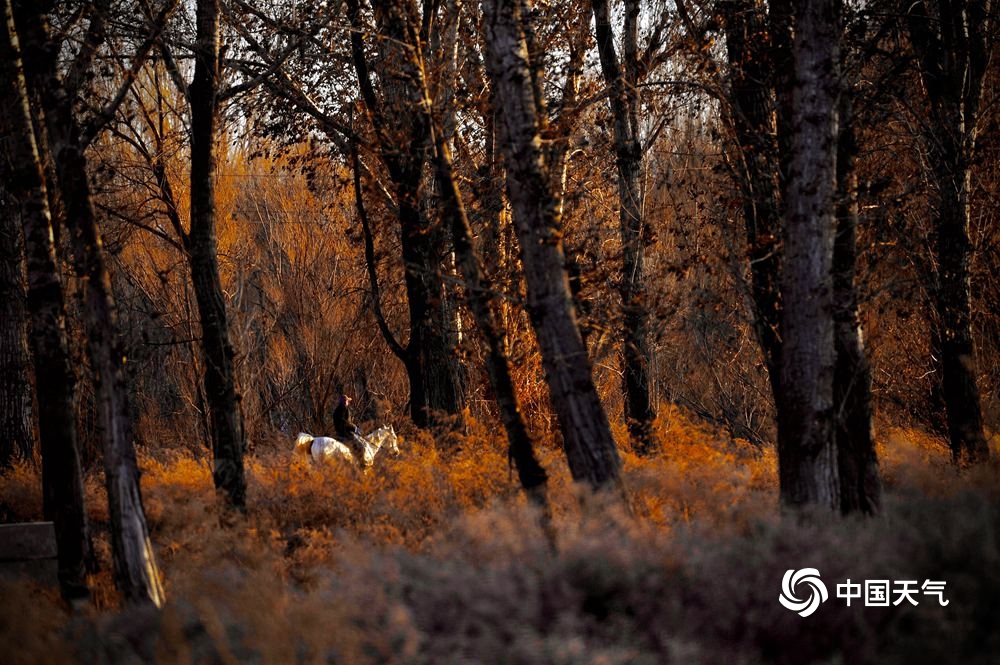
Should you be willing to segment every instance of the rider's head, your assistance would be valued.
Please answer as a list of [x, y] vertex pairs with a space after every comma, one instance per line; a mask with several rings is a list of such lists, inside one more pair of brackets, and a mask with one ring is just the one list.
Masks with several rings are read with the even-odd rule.
[[342, 394], [340, 400], [341, 404], [348, 406], [351, 404], [352, 400], [348, 395], [344, 394]]

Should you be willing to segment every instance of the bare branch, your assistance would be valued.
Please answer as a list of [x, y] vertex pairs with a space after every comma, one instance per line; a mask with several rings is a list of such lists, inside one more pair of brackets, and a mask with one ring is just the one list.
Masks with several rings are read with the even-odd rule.
[[80, 49], [73, 61], [65, 78], [64, 83], [68, 99], [73, 100], [77, 97], [81, 84], [86, 78], [91, 69], [95, 53], [105, 40], [103, 6], [98, 8], [97, 3], [92, 2], [87, 5], [92, 11], [92, 15]]
[[[167, 72], [176, 89], [185, 99], [189, 99], [188, 87], [172, 54], [170, 47], [162, 38], [162, 30], [156, 41]], [[155, 25], [152, 9], [147, 0], [140, 0], [140, 5], [146, 18], [150, 23]]]
[[130, 90], [139, 72], [144, 65], [150, 51], [162, 33], [169, 15], [177, 5], [178, 0], [167, 0], [160, 12], [150, 26], [150, 31], [146, 38], [136, 51], [129, 69], [124, 80], [112, 100], [108, 102], [101, 111], [87, 121], [83, 126], [81, 132], [81, 144], [84, 148], [90, 144], [101, 130], [111, 121]]
[[374, 313], [379, 329], [393, 353], [402, 361], [406, 362], [407, 354], [406, 350], [395, 337], [389, 327], [381, 307], [381, 298], [374, 249], [374, 240], [363, 199], [363, 191], [357, 146], [351, 143], [351, 157], [353, 169], [354, 190], [357, 212], [363, 229], [366, 266], [369, 278]]

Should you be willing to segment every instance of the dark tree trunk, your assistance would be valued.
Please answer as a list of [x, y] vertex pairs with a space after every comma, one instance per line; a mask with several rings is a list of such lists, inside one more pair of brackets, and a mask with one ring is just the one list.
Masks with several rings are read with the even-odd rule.
[[761, 348], [773, 390], [777, 390], [778, 367], [780, 356], [780, 323], [781, 301], [779, 288], [781, 223], [778, 154], [774, 116], [775, 109], [767, 24], [761, 7], [752, 0], [735, 0], [723, 3], [726, 43], [730, 72], [731, 120], [738, 147], [731, 166], [741, 189], [742, 208], [751, 278], [750, 292], [755, 332]]
[[[466, 295], [481, 333], [488, 346], [487, 368], [491, 384], [499, 406], [502, 421], [508, 436], [510, 457], [518, 468], [519, 480], [530, 499], [547, 510], [546, 482], [547, 476], [534, 454], [534, 442], [520, 408], [511, 376], [504, 331], [498, 322], [492, 301], [491, 289], [474, 246], [473, 236], [454, 175], [450, 152], [442, 136], [434, 133], [434, 143], [436, 147], [435, 167], [442, 192], [443, 208], [451, 224], [459, 266], [466, 279]], [[358, 200], [359, 215], [365, 216], [360, 179], [360, 172], [355, 152], [355, 195]], [[428, 121], [433, 128], [433, 118], [428, 117]]]
[[[162, 605], [164, 599], [157, 566], [148, 533], [139, 485], [139, 473], [134, 451], [131, 416], [114, 300], [91, 195], [79, 124], [72, 110], [72, 103], [50, 60], [48, 65], [29, 72], [33, 87], [41, 101], [47, 139], [59, 187], [58, 194], [64, 213], [64, 222], [70, 235], [76, 273], [84, 285], [84, 314], [90, 362], [94, 372], [100, 435], [103, 443], [105, 479], [108, 495], [116, 586], [129, 603]], [[44, 15], [25, 11], [23, 15], [24, 33], [36, 43], [48, 44], [52, 41]]]
[[[33, 453], [32, 392], [30, 378], [31, 369], [27, 337], [27, 325], [24, 247], [19, 207], [9, 191], [5, 175], [0, 186], [0, 470], [7, 468], [17, 459], [31, 460]], [[4, 108], [0, 112], [9, 113], [11, 109]]]
[[231, 506], [240, 510], [245, 509], [246, 487], [243, 455], [245, 446], [243, 426], [235, 385], [233, 362], [234, 352], [229, 336], [227, 315], [218, 264], [214, 183], [213, 179], [219, 76], [219, 0], [198, 0], [196, 14], [195, 71], [188, 93], [191, 112], [191, 220], [188, 246], [191, 274], [201, 323], [205, 394], [210, 416], [213, 457], [213, 478], [216, 489], [223, 493]]
[[940, 341], [943, 395], [953, 458], [960, 465], [984, 462], [990, 457], [984, 433], [971, 320], [970, 256], [971, 248], [969, 236], [971, 167], [976, 147], [980, 104], [995, 20], [986, 12], [990, 3], [979, 0], [957, 0], [938, 3], [932, 16], [925, 1], [918, 0], [904, 5], [910, 39], [915, 52], [930, 114], [924, 133], [931, 178], [937, 198], [932, 216], [936, 237], [935, 249], [937, 268], [934, 289], [938, 329], [933, 337]]
[[412, 3], [375, 2], [375, 19], [380, 33], [387, 38], [383, 45], [384, 57], [379, 69], [381, 98], [372, 84], [364, 48], [364, 27], [356, 0], [347, 3], [353, 29], [351, 34], [353, 62], [360, 82], [362, 98], [376, 134], [378, 150], [396, 190], [411, 337], [405, 347], [389, 341], [405, 365], [410, 386], [410, 409], [412, 421], [419, 427], [430, 427], [437, 413], [452, 416], [461, 414], [465, 403], [457, 354], [448, 331], [444, 329], [448, 304], [443, 294], [442, 264], [447, 254], [447, 234], [422, 211], [424, 169], [432, 146], [427, 114], [414, 111], [414, 104], [422, 100], [419, 65], [409, 54], [411, 45], [417, 43], [417, 27], [420, 23]]
[[76, 381], [70, 362], [65, 329], [65, 309], [52, 238], [52, 226], [39, 151], [35, 140], [28, 100], [28, 94], [16, 37], [10, 0], [4, 0], [4, 26], [0, 33], [0, 82], [4, 107], [0, 111], [0, 134], [6, 136], [1, 167], [8, 191], [18, 204], [24, 237], [27, 273], [27, 307], [31, 324], [30, 344], [34, 362], [42, 465], [44, 516], [55, 523], [58, 557], [58, 575], [62, 596], [70, 601], [90, 598], [86, 582], [86, 562], [91, 556], [88, 526], [85, 512], [73, 401]]
[[655, 415], [650, 393], [649, 369], [651, 362], [648, 340], [648, 322], [643, 269], [644, 241], [644, 193], [640, 182], [643, 156], [638, 133], [638, 52], [637, 39], [639, 11], [639, 0], [626, 0], [622, 58], [620, 63], [616, 51], [607, 0], [593, 0], [592, 5], [595, 21], [595, 30], [602, 71], [609, 93], [609, 104], [613, 119], [614, 145], [618, 175], [618, 187], [622, 248], [622, 271], [620, 289], [623, 312], [623, 373], [625, 400], [625, 414], [632, 440], [640, 454], [650, 454], [655, 448], [652, 426]]
[[791, 135], [788, 174], [783, 197], [785, 202], [784, 261], [781, 283], [783, 302], [781, 322], [782, 346], [777, 404], [780, 495], [783, 503], [790, 506], [816, 505], [838, 511], [841, 506], [833, 415], [833, 388], [835, 367], [832, 264], [835, 230], [834, 207], [839, 74], [840, 0], [805, 0], [796, 5], [793, 43], [794, 87], [782, 94], [790, 94]]
[[837, 154], [837, 226], [833, 260], [834, 314], [836, 363], [834, 377], [834, 415], [840, 489], [841, 511], [845, 514], [856, 512], [873, 515], [879, 511], [881, 503], [881, 483], [873, 433], [872, 386], [871, 370], [865, 350], [858, 312], [858, 300], [855, 282], [857, 255], [856, 241], [858, 221], [857, 181], [854, 165], [857, 148], [849, 90], [845, 91], [840, 102], [840, 133]]
[[533, 80], [522, 20], [521, 3], [517, 0], [496, 0], [484, 3], [488, 74], [493, 84], [500, 115], [499, 132], [508, 171], [507, 182], [526, 280], [528, 312], [540, 347], [552, 404], [561, 425], [563, 443], [574, 480], [587, 482], [595, 489], [619, 482], [620, 461], [607, 418], [594, 386], [589, 358], [577, 322], [566, 271], [557, 201], [544, 170], [537, 112], [541, 105]]
[[[731, 78], [730, 119], [739, 149], [731, 164], [741, 191], [751, 277], [751, 296], [756, 333], [761, 345], [778, 408], [783, 410], [781, 313], [784, 294], [778, 287], [784, 248], [779, 239], [781, 229], [783, 174], [792, 162], [792, 95], [782, 95], [776, 104], [775, 91], [787, 91], [792, 84], [790, 29], [793, 5], [786, 2], [772, 2], [770, 19], [765, 21], [764, 6], [751, 0], [732, 0], [722, 5]], [[857, 202], [853, 184], [853, 160], [856, 149], [851, 131], [843, 133], [837, 143], [837, 229], [832, 260], [835, 363], [833, 374], [833, 409], [840, 505], [842, 512], [877, 512], [881, 490], [872, 432], [871, 379], [857, 315], [857, 299], [855, 285]], [[842, 122], [848, 122], [849, 99], [842, 100]]]
[[[492, 297], [493, 289], [486, 277], [475, 247], [473, 234], [455, 176], [449, 147], [442, 134], [435, 130], [433, 118], [429, 118], [435, 143], [435, 165], [442, 193], [443, 210], [450, 219], [455, 248], [460, 268], [466, 280], [466, 296], [480, 332], [487, 344], [487, 370], [509, 443], [509, 455], [516, 465], [522, 486], [533, 501], [547, 511], [547, 474], [535, 456], [534, 447], [535, 443], [520, 407], [510, 370], [505, 331], [498, 321]], [[424, 108], [431, 108], [428, 100]]]
[[[510, 363], [507, 353], [506, 333], [498, 321], [491, 295], [491, 284], [485, 279], [481, 263], [474, 247], [473, 235], [456, 187], [453, 195], [445, 198], [460, 202], [452, 205], [451, 212], [455, 245], [461, 270], [466, 280], [467, 297], [478, 327], [487, 345], [487, 371], [500, 413], [501, 420], [507, 433], [510, 459], [514, 461], [522, 487], [530, 498], [544, 509], [548, 508], [546, 494], [547, 474], [535, 455], [535, 443], [520, 407], [510, 370]], [[450, 157], [445, 156], [440, 167], [442, 180], [451, 179], [454, 189], [454, 180], [451, 172]]]
[[[938, 268], [936, 296], [937, 324], [940, 329], [936, 337], [940, 342], [943, 396], [947, 417], [949, 438], [954, 461], [960, 465], [981, 463], [989, 459], [989, 449], [984, 433], [979, 390], [976, 381], [977, 366], [975, 348], [972, 336], [971, 309], [969, 215], [968, 199], [970, 175], [967, 168], [958, 191], [947, 186], [940, 192], [940, 207], [934, 216], [937, 236], [935, 248]], [[940, 179], [952, 179], [949, 175], [938, 174]]]
[[443, 310], [445, 304], [442, 296], [441, 247], [443, 239], [440, 232], [412, 201], [420, 198], [420, 168], [412, 178], [397, 183], [405, 279], [410, 326], [410, 337], [406, 345], [405, 364], [410, 385], [410, 402], [411, 418], [418, 427], [426, 428], [434, 424], [440, 415], [451, 416], [460, 414], [464, 406], [456, 350], [449, 342], [449, 335], [441, 328], [445, 318]]
[[[75, 269], [86, 285], [84, 308], [89, 357], [94, 372], [100, 437], [103, 441], [105, 481], [108, 495], [116, 586], [128, 603], [163, 605], [164, 597], [155, 556], [150, 540], [141, 496], [126, 378], [114, 302], [89, 189], [85, 160], [81, 147], [73, 145], [72, 136], [55, 156], [68, 230], [72, 238]], [[58, 139], [60, 133], [49, 128], [49, 136]], [[46, 109], [46, 117], [58, 116], [52, 109]], [[67, 127], [74, 128], [71, 120]]]

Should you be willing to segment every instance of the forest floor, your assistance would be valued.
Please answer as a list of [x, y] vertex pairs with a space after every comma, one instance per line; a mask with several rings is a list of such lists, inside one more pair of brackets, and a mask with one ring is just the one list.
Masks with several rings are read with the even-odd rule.
[[[32, 663], [561, 663], [996, 663], [1000, 657], [1000, 478], [997, 465], [958, 474], [941, 441], [913, 430], [881, 427], [879, 453], [885, 488], [883, 513], [872, 520], [783, 513], [778, 509], [776, 456], [692, 422], [671, 409], [657, 421], [664, 452], [648, 460], [623, 453], [628, 508], [612, 498], [584, 496], [574, 488], [557, 447], [539, 451], [550, 476], [551, 528], [544, 529], [510, 473], [502, 433], [473, 423], [468, 434], [435, 443], [429, 435], [404, 431], [400, 458], [380, 458], [367, 474], [345, 466], [318, 468], [291, 455], [292, 442], [274, 442], [274, 450], [249, 457], [247, 517], [220, 521], [208, 460], [182, 451], [142, 455], [142, 486], [147, 515], [168, 599], [163, 611], [122, 611], [111, 582], [106, 502], [97, 472], [87, 477], [87, 499], [101, 570], [91, 579], [96, 607], [70, 617], [55, 590], [25, 581], [0, 585], [0, 660], [9, 665]], [[0, 478], [0, 521], [34, 520], [42, 514], [38, 470], [24, 465]], [[805, 618], [779, 604], [784, 571], [815, 567], [828, 590], [828, 600]], [[849, 605], [840, 590], [865, 594], [865, 581], [890, 583], [890, 605], [872, 607], [856, 596]], [[941, 599], [918, 588], [927, 580], [945, 582]], [[815, 589], [802, 582], [794, 590], [801, 598]], [[895, 593], [912, 581], [910, 597]]]

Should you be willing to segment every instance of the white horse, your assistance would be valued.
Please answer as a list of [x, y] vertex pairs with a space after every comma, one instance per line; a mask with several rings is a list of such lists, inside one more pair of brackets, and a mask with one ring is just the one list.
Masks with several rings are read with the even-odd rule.
[[[295, 445], [295, 453], [309, 454], [316, 464], [340, 459], [351, 463], [355, 463], [355, 453], [349, 445], [335, 438], [326, 436], [314, 437], [307, 433], [299, 433]], [[397, 436], [392, 425], [386, 425], [375, 430], [367, 436], [355, 435], [355, 439], [363, 448], [360, 463], [363, 469], [369, 467], [373, 464], [375, 455], [384, 447], [396, 457], [400, 454]]]

